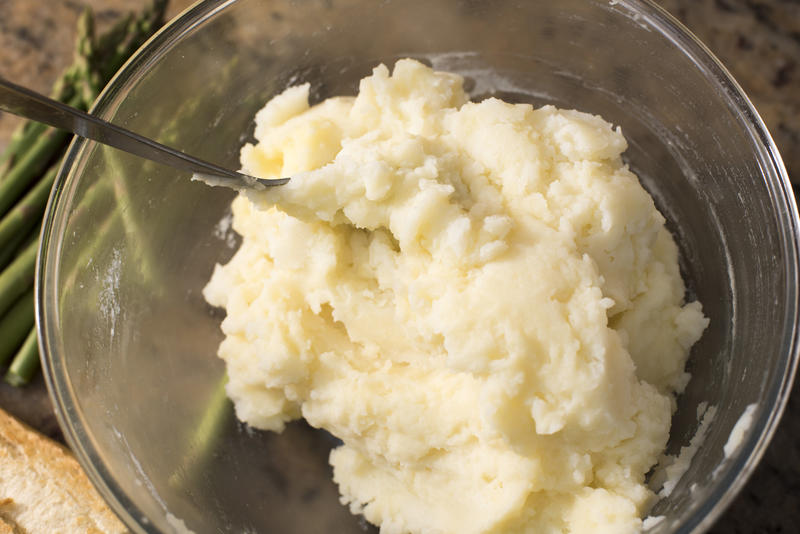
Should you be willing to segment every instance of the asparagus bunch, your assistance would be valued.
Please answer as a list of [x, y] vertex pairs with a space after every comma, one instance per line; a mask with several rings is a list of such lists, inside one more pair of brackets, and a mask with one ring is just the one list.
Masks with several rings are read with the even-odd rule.
[[[67, 133], [53, 129], [39, 123], [27, 122], [14, 133], [8, 146], [0, 156], [0, 366], [14, 357], [4, 379], [15, 386], [25, 385], [38, 369], [39, 359], [34, 323], [33, 284], [38, 237], [47, 200], [70, 137]], [[168, 0], [153, 0], [152, 4], [138, 15], [131, 13], [121, 19], [107, 33], [95, 37], [94, 19], [90, 10], [84, 10], [78, 21], [74, 61], [54, 86], [51, 97], [72, 106], [87, 110], [100, 91], [122, 65], [163, 23]]]

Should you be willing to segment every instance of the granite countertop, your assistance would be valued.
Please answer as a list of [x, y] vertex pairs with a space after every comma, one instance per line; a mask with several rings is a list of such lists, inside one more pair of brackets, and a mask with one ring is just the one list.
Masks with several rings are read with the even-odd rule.
[[[659, 4], [687, 25], [719, 58], [745, 90], [767, 125], [780, 151], [793, 182], [800, 186], [800, 0], [657, 0]], [[1, 0], [0, 5], [0, 75], [46, 94], [63, 68], [71, 62], [75, 23], [83, 5], [93, 6], [101, 29], [125, 11], [142, 8], [149, 0]], [[718, 533], [770, 532], [797, 532], [800, 527], [800, 397], [795, 391], [772, 442], [758, 468], [744, 489], [710, 532]], [[0, 382], [0, 406], [55, 439], [62, 439], [41, 376], [30, 387], [20, 391]], [[6, 144], [19, 119], [3, 113], [0, 117], [0, 150]], [[188, 0], [171, 0], [168, 16], [174, 16], [193, 2]]]

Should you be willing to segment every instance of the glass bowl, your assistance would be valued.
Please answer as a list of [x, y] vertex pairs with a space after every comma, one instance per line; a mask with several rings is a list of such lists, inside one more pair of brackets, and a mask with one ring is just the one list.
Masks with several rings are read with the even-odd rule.
[[[710, 53], [670, 16], [650, 2], [569, 0], [557, 2], [497, 1], [238, 0], [201, 2], [190, 8], [146, 44], [119, 73], [95, 104], [94, 114], [219, 164], [237, 167], [239, 147], [252, 135], [254, 113], [271, 97], [289, 85], [310, 81], [314, 100], [356, 92], [357, 82], [377, 64], [409, 56], [464, 75], [475, 98], [494, 93], [508, 100], [581, 109], [620, 125], [631, 144], [624, 157], [651, 193], [677, 239], [689, 292], [700, 299], [712, 323], [693, 351], [688, 366], [693, 376], [674, 416], [668, 452], [677, 453], [696, 433], [701, 402], [718, 409], [702, 444], [674, 491], [655, 505], [651, 514], [666, 517], [651, 532], [699, 532], [708, 528], [745, 482], [762, 454], [784, 408], [797, 361], [798, 217], [787, 175], [767, 130], [740, 88]], [[80, 139], [71, 146], [53, 192], [45, 222], [38, 267], [37, 312], [45, 374], [66, 438], [109, 506], [136, 532], [208, 532], [353, 533], [373, 530], [339, 504], [326, 456], [335, 442], [328, 435], [297, 422], [280, 435], [250, 430], [236, 421], [222, 391], [223, 363], [215, 357], [222, 315], [204, 302], [201, 291], [216, 263], [229, 260], [238, 243], [227, 216], [233, 192], [190, 181], [189, 176]], [[723, 449], [735, 424], [750, 405], [756, 405], [738, 449], [727, 458]]]

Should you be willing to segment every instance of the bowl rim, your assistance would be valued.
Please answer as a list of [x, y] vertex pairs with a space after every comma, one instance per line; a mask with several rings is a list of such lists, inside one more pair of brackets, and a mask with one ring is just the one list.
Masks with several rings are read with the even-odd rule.
[[[768, 165], [761, 170], [773, 203], [778, 209], [780, 241], [789, 267], [786, 282], [785, 345], [789, 349], [782, 359], [783, 375], [770, 385], [766, 398], [773, 401], [771, 410], [764, 410], [752, 424], [749, 437], [740, 447], [704, 502], [689, 513], [688, 518], [676, 532], [699, 533], [710, 528], [746, 484], [764, 454], [785, 410], [800, 357], [798, 334], [800, 222], [797, 205], [789, 177], [776, 145], [752, 103], [730, 73], [709, 49], [687, 28], [653, 0], [610, 0], [608, 6], [637, 21], [651, 26], [682, 52], [722, 93], [729, 108], [734, 111], [760, 153], [760, 163]], [[67, 442], [98, 492], [127, 526], [136, 532], [158, 533], [159, 531], [146, 515], [115, 482], [106, 465], [101, 460], [75, 402], [76, 397], [58, 356], [55, 340], [56, 325], [48, 319], [48, 295], [54, 294], [52, 277], [46, 274], [60, 253], [61, 243], [57, 234], [61, 206], [72, 170], [90, 142], [76, 137], [70, 145], [59, 170], [46, 207], [36, 263], [35, 308], [38, 341], [45, 381], [57, 419]], [[141, 47], [120, 69], [97, 98], [90, 111], [101, 116], [108, 111], [118, 93], [135, 80], [194, 28], [240, 0], [198, 0], [166, 24]]]

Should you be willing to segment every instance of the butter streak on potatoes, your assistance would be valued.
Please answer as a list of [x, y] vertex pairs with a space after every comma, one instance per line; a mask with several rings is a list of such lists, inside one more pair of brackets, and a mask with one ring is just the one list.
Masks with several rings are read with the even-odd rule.
[[264, 178], [293, 177], [287, 185], [238, 197], [233, 203], [234, 229], [244, 237], [241, 248], [227, 265], [217, 267], [204, 293], [209, 302], [227, 309], [219, 355], [226, 361], [231, 395], [240, 419], [257, 428], [281, 431], [286, 422], [302, 417], [345, 442], [329, 456], [344, 502], [386, 533], [634, 532], [653, 498], [643, 479], [666, 445], [675, 398], [689, 380], [683, 369], [690, 348], [707, 324], [698, 302], [686, 304], [674, 242], [652, 200], [620, 158], [627, 145], [622, 133], [599, 117], [573, 111], [488, 100], [470, 103], [459, 76], [435, 71], [413, 60], [400, 60], [391, 75], [383, 64], [361, 82], [358, 97], [335, 97], [309, 108], [307, 84], [285, 90], [256, 115], [256, 145], [246, 145], [240, 154], [244, 171]]

